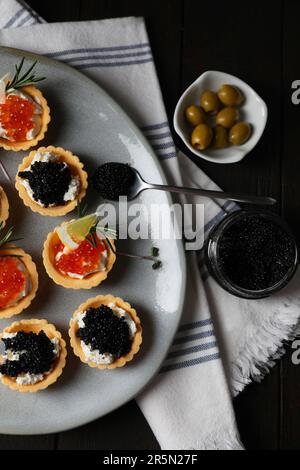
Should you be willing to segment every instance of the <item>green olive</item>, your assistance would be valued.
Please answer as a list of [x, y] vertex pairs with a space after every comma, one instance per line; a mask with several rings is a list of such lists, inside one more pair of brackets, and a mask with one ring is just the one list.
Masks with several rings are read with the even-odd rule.
[[212, 140], [213, 136], [213, 132], [211, 127], [209, 125], [205, 124], [199, 124], [199, 125], [195, 127], [192, 133], [191, 140], [192, 144], [196, 149], [203, 150], [207, 148], [210, 144]]
[[249, 123], [245, 122], [240, 122], [236, 124], [230, 129], [229, 136], [229, 141], [234, 145], [241, 145], [247, 141], [250, 136], [251, 132], [251, 127]]
[[217, 95], [217, 94], [209, 90], [205, 90], [200, 97], [200, 104], [204, 111], [208, 113], [213, 114], [217, 113], [221, 106], [221, 104]]
[[241, 92], [237, 87], [231, 85], [225, 84], [224, 84], [219, 89], [217, 94], [220, 100], [224, 105], [229, 106], [236, 106], [240, 105], [243, 101], [244, 97]]
[[231, 128], [237, 121], [239, 117], [239, 113], [237, 109], [233, 107], [226, 107], [219, 111], [219, 112], [216, 117], [216, 124], [222, 126], [226, 128]]
[[211, 127], [206, 124], [198, 124], [200, 125], [196, 126], [192, 133], [191, 138], [191, 142], [194, 147], [199, 150], [203, 150], [207, 148], [210, 144], [212, 140], [213, 136], [213, 132]]
[[187, 107], [185, 111], [186, 118], [191, 125], [196, 126], [205, 122], [205, 113], [201, 107], [194, 105], [190, 105], [192, 106]]
[[212, 142], [212, 147], [216, 149], [222, 149], [228, 146], [228, 136], [227, 131], [224, 127], [217, 125], [214, 130], [214, 136]]

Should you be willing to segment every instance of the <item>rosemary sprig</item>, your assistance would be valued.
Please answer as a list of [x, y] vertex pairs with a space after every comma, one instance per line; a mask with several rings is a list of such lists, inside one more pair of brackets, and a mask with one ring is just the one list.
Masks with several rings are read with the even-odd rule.
[[10, 241], [13, 233], [13, 227], [9, 227], [5, 234], [2, 234], [3, 228], [4, 226], [3, 222], [0, 222], [0, 248], [2, 247]]
[[92, 226], [94, 227], [91, 227], [89, 234], [87, 238], [87, 240], [95, 249], [97, 246], [96, 229], [96, 225]]
[[154, 246], [151, 248], [151, 256], [156, 257], [160, 256], [159, 255], [159, 248], [158, 248]]
[[100, 238], [103, 239], [108, 242], [110, 249], [114, 252], [115, 252], [111, 243], [109, 239], [116, 239], [117, 237], [117, 232], [113, 229], [108, 228], [108, 226], [99, 226], [98, 222], [96, 222], [91, 228], [88, 235], [87, 239], [94, 248], [98, 247], [97, 246], [97, 236], [100, 235], [99, 239]]
[[[114, 254], [131, 258], [141, 260], [145, 260], [153, 262], [152, 267], [154, 270], [158, 269], [162, 266], [162, 262], [158, 259], [159, 253], [159, 249], [156, 247], [152, 247], [150, 256], [139, 255], [117, 251], [115, 249], [111, 242], [111, 239], [117, 239], [118, 235], [117, 230], [108, 227], [108, 223], [104, 226], [100, 225], [99, 220], [97, 220], [94, 225], [90, 229], [89, 233], [85, 239], [90, 243], [93, 248], [97, 248], [97, 237], [101, 238], [107, 246]], [[85, 216], [87, 212], [88, 207], [87, 203], [80, 203], [77, 207], [77, 217], [80, 218]]]
[[157, 261], [153, 263], [152, 268], [154, 270], [160, 269], [162, 267], [162, 263], [161, 261]]
[[105, 226], [103, 226], [99, 225], [99, 222], [96, 226], [96, 231], [98, 235], [102, 238], [106, 239], [110, 238], [113, 239], [117, 239], [117, 235], [118, 235], [117, 231], [114, 229], [109, 228], [107, 223]]
[[87, 214], [88, 204], [83, 202], [81, 202], [77, 205], [76, 210], [77, 214], [77, 218], [81, 218], [85, 216]]
[[150, 261], [153, 263], [152, 268], [156, 270], [162, 267], [162, 262], [157, 258], [159, 255], [159, 249], [155, 247], [152, 247], [150, 256], [131, 254], [133, 253], [128, 253], [117, 251], [114, 248], [110, 240], [111, 239], [117, 239], [117, 231], [113, 229], [108, 228], [108, 226], [103, 227], [98, 225], [96, 231], [96, 232], [101, 234], [104, 238], [104, 242], [107, 244], [109, 249], [116, 255], [123, 256], [134, 259]]
[[6, 84], [6, 92], [10, 92], [10, 91], [37, 83], [45, 79], [45, 77], [37, 77], [33, 71], [38, 61], [34, 61], [30, 67], [21, 75], [22, 70], [24, 65], [25, 58], [23, 57], [19, 64], [20, 65], [15, 65], [15, 74], [12, 80], [9, 80]]
[[0, 222], [0, 250], [5, 245], [8, 243], [12, 243], [21, 240], [21, 238], [12, 238], [14, 227], [12, 226], [7, 229], [6, 233], [3, 234], [4, 224], [3, 222]]
[[162, 266], [162, 261], [158, 259], [157, 259], [159, 255], [159, 248], [158, 248], [154, 246], [151, 249], [151, 255], [154, 259], [155, 261], [152, 266], [152, 269], [155, 270], [160, 269]]
[[110, 250], [115, 254], [116, 254], [116, 251], [111, 243], [110, 239], [108, 238], [106, 238], [105, 241], [109, 247]]

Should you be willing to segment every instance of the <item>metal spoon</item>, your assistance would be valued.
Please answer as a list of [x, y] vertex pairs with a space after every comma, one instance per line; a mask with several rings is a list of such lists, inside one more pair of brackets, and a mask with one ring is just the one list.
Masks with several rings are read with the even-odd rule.
[[127, 195], [128, 199], [131, 200], [135, 198], [143, 191], [148, 189], [165, 191], [173, 193], [177, 193], [198, 195], [211, 198], [220, 199], [230, 200], [240, 202], [252, 204], [269, 205], [273, 205], [277, 202], [275, 198], [270, 197], [254, 196], [248, 196], [243, 194], [201, 189], [195, 188], [179, 187], [175, 186], [165, 185], [151, 184], [144, 181], [140, 174], [135, 168], [131, 167], [135, 174], [135, 179]]

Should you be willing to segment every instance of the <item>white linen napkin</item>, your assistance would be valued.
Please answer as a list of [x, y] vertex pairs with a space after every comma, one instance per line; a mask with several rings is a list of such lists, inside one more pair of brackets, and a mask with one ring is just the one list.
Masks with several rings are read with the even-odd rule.
[[[294, 337], [299, 320], [300, 293], [295, 289], [297, 278], [282, 292], [271, 298], [258, 301], [247, 301], [235, 298], [221, 289], [209, 276], [203, 263], [203, 255], [201, 251], [196, 255], [187, 252], [188, 278], [184, 312], [181, 325], [161, 371], [137, 401], [163, 449], [241, 449], [231, 402], [229, 386], [233, 394], [238, 393], [253, 378], [258, 379], [273, 365], [273, 361], [283, 353], [282, 341]], [[32, 51], [61, 60], [81, 70], [92, 78], [110, 93], [124, 108], [142, 129], [159, 157], [170, 182], [207, 188], [216, 188], [213, 182], [185, 156], [180, 153], [177, 157], [167, 120], [144, 22], [141, 18], [126, 18], [110, 20], [67, 23], [43, 24], [44, 20], [24, 4], [16, 0], [0, 0], [0, 44]], [[205, 228], [206, 232], [229, 211], [234, 210], [234, 205], [229, 203], [221, 205], [216, 201], [192, 197], [189, 201], [205, 203]], [[215, 330], [223, 349], [220, 354], [216, 338]], [[226, 375], [230, 382], [228, 387]]]

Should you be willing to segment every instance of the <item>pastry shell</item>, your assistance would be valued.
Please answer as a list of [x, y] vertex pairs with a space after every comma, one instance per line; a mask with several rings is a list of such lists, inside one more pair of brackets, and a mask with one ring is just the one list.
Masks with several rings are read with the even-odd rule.
[[9, 203], [6, 194], [1, 186], [0, 187], [0, 224], [2, 221], [3, 227], [9, 215]]
[[66, 343], [62, 337], [61, 333], [57, 331], [54, 325], [47, 322], [47, 320], [30, 319], [12, 323], [10, 326], [6, 327], [0, 335], [1, 339], [4, 333], [14, 333], [20, 331], [39, 333], [42, 329], [50, 340], [56, 338], [59, 340], [60, 352], [54, 363], [53, 367], [49, 373], [45, 376], [43, 380], [35, 384], [23, 385], [17, 384], [15, 380], [8, 376], [2, 375], [1, 379], [2, 383], [10, 388], [10, 389], [25, 393], [31, 392], [32, 393], [42, 390], [55, 383], [62, 373], [66, 363], [67, 350], [66, 349]]
[[[142, 328], [140, 320], [135, 309], [131, 307], [131, 305], [120, 298], [109, 295], [101, 295], [88, 299], [87, 301], [80, 305], [74, 313], [70, 322], [69, 334], [70, 336], [70, 342], [75, 355], [79, 357], [82, 362], [88, 364], [91, 368], [106, 369], [112, 369], [122, 367], [133, 359], [134, 355], [138, 352], [142, 343]], [[107, 305], [113, 302], [117, 306], [125, 310], [135, 322], [137, 330], [133, 339], [131, 350], [126, 355], [119, 358], [110, 364], [98, 364], [87, 360], [81, 346], [81, 340], [76, 335], [78, 328], [78, 324], [76, 320], [76, 315], [80, 312], [86, 311], [89, 307], [98, 307], [101, 305]]]
[[[85, 196], [88, 185], [88, 178], [87, 173], [83, 170], [83, 166], [78, 157], [60, 147], [49, 146], [47, 147], [42, 147], [31, 152], [28, 156], [24, 158], [21, 164], [19, 165], [16, 177], [16, 183], [15, 185], [23, 202], [27, 206], [33, 211], [45, 216], [49, 216], [53, 217], [62, 216], [74, 210], [77, 205]], [[79, 177], [80, 181], [80, 191], [74, 200], [60, 206], [48, 207], [43, 207], [32, 200], [22, 183], [22, 179], [18, 175], [19, 172], [24, 171], [29, 167], [36, 153], [40, 153], [43, 152], [50, 152], [58, 156], [60, 161], [65, 163], [69, 166], [71, 173]]]
[[[55, 228], [55, 230], [49, 233], [44, 245], [43, 254], [43, 260], [46, 271], [50, 278], [57, 284], [66, 288], [75, 289], [90, 289], [97, 286], [106, 279], [114, 264], [116, 259], [115, 253], [107, 245], [108, 254], [106, 267], [105, 271], [93, 273], [81, 279], [72, 278], [63, 274], [56, 269], [54, 265], [54, 252], [53, 248], [60, 240]], [[114, 249], [115, 249], [114, 241], [110, 238], [110, 242]], [[62, 225], [66, 223], [65, 221]]]
[[50, 110], [47, 101], [44, 97], [40, 90], [34, 86], [31, 85], [26, 87], [21, 88], [21, 91], [28, 95], [37, 101], [37, 102], [41, 107], [43, 111], [41, 115], [41, 127], [39, 133], [32, 139], [27, 141], [17, 142], [10, 141], [6, 139], [0, 137], [0, 148], [4, 148], [5, 150], [19, 152], [17, 151], [26, 150], [37, 145], [39, 141], [43, 139], [48, 128], [48, 125], [51, 119], [50, 114]]
[[9, 318], [13, 316], [21, 313], [24, 309], [28, 308], [34, 298], [35, 298], [38, 287], [38, 274], [35, 263], [33, 261], [30, 255], [29, 255], [19, 248], [8, 244], [5, 248], [1, 248], [0, 253], [2, 255], [16, 255], [21, 256], [21, 260], [25, 266], [30, 277], [31, 285], [31, 289], [29, 293], [24, 297], [15, 305], [2, 309], [0, 309], [0, 319], [5, 318]]

